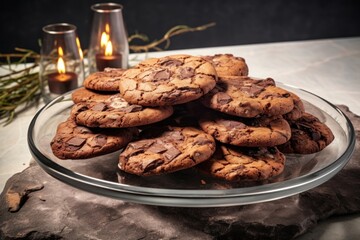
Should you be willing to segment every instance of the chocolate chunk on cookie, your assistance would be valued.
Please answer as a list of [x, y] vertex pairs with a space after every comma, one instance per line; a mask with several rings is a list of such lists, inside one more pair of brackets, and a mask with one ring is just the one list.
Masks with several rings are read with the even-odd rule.
[[216, 72], [212, 64], [203, 58], [186, 55], [173, 55], [168, 57], [148, 59], [142, 62], [132, 69], [125, 71], [119, 84], [122, 97], [131, 104], [138, 104], [144, 106], [166, 106], [179, 104], [191, 101], [199, 98], [210, 91], [215, 86], [217, 79]]
[[126, 69], [114, 68], [104, 68], [106, 69], [102, 72], [96, 72], [91, 74], [85, 79], [83, 84], [85, 88], [93, 90], [102, 91], [114, 91], [119, 92], [119, 82], [123, 73]]
[[213, 136], [217, 140], [223, 143], [239, 146], [254, 147], [266, 147], [275, 146], [287, 142], [291, 136], [291, 131], [288, 122], [280, 116], [253, 118], [241, 118], [220, 113], [213, 111], [207, 111], [205, 115], [202, 111], [199, 122], [202, 129], [207, 133]]
[[135, 128], [113, 129], [92, 129], [82, 126], [78, 126], [70, 117], [68, 120], [59, 124], [55, 135], [50, 144], [53, 152], [55, 156], [61, 159], [80, 159], [89, 158], [105, 154], [119, 150], [122, 148], [136, 136], [138, 135], [138, 130]]
[[72, 94], [72, 99], [74, 103], [89, 101], [103, 102], [104, 101], [110, 97], [118, 93], [118, 91], [116, 92], [110, 92], [98, 91], [87, 89], [83, 87], [75, 90]]
[[248, 74], [248, 67], [246, 63], [244, 58], [238, 57], [236, 57], [231, 54], [215, 54], [217, 55], [210, 56], [206, 56], [205, 58], [213, 62], [215, 68], [218, 75], [218, 77], [227, 76], [247, 76]]
[[203, 97], [201, 101], [205, 106], [221, 112], [236, 116], [249, 118], [264, 115], [274, 116], [286, 114], [294, 108], [294, 102], [289, 92], [281, 88], [275, 86], [275, 83], [273, 79], [269, 78], [262, 80], [247, 77], [229, 76], [220, 78], [215, 88]]
[[120, 154], [119, 161], [119, 168], [125, 172], [142, 176], [148, 176], [169, 173], [192, 167], [206, 160], [211, 157], [215, 150], [215, 140], [209, 135], [200, 130], [189, 127], [163, 127], [165, 128], [153, 130], [149, 133], [142, 133], [141, 140], [129, 143], [125, 150]]
[[289, 121], [291, 128], [292, 135], [289, 141], [279, 146], [279, 150], [285, 153], [310, 154], [318, 152], [322, 150], [327, 146], [334, 140], [334, 136], [330, 128], [328, 127], [317, 118], [309, 113], [304, 113], [302, 117], [297, 120], [293, 121]]
[[265, 180], [278, 175], [283, 172], [285, 164], [285, 157], [276, 147], [260, 148], [245, 148], [233, 146], [222, 145], [217, 147], [215, 154], [208, 160], [198, 165], [198, 168], [203, 172], [212, 176], [213, 177], [233, 182], [246, 181], [256, 181]]
[[79, 103], [73, 106], [71, 113], [71, 115], [75, 120], [77, 124], [90, 127], [111, 128], [122, 128], [139, 126], [154, 123], [162, 120], [170, 116], [173, 112], [172, 106], [158, 107], [145, 107], [138, 105], [130, 104], [117, 94], [116, 94], [102, 102], [90, 101]]

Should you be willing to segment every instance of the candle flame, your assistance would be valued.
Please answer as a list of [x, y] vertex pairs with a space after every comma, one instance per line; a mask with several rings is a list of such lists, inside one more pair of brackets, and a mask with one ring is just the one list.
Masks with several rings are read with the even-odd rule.
[[65, 63], [62, 57], [59, 57], [57, 63], [57, 69], [59, 74], [64, 74], [66, 71], [65, 67]]
[[101, 36], [101, 40], [100, 43], [101, 47], [106, 47], [107, 43], [109, 42], [109, 38], [110, 38], [108, 34], [105, 32], [103, 32]]
[[113, 49], [111, 41], [108, 41], [106, 45], [105, 52], [105, 56], [111, 56], [113, 52]]
[[63, 57], [64, 53], [62, 47], [60, 47], [62, 46], [58, 47], [58, 53], [59, 57], [57, 63], [57, 69], [59, 74], [62, 74], [66, 72], [65, 65], [65, 61], [64, 63]]
[[110, 40], [110, 26], [107, 22], [105, 25], [105, 32], [102, 33], [100, 43], [100, 47], [104, 49], [105, 55], [106, 56], [111, 56], [113, 53], [113, 49], [112, 42]]
[[58, 47], [58, 55], [61, 57], [64, 55], [62, 47]]
[[83, 60], [83, 52], [81, 48], [80, 41], [78, 37], [76, 37], [76, 42], [79, 52], [80, 59]]

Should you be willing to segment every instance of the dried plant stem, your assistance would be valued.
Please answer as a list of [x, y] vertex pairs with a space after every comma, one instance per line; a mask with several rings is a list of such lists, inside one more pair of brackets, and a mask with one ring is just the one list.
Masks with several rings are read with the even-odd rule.
[[[130, 45], [129, 49], [135, 52], [147, 52], [151, 50], [155, 50], [159, 51], [164, 50], [158, 46], [164, 43], [165, 43], [164, 49], [168, 48], [170, 44], [170, 38], [175, 36], [178, 35], [189, 32], [202, 31], [207, 29], [216, 25], [215, 23], [209, 23], [204, 25], [196, 27], [191, 27], [184, 25], [182, 25], [176, 26], [172, 28], [167, 32], [164, 35], [160, 40], [156, 40], [148, 44], [144, 45]], [[147, 37], [141, 34], [137, 34], [133, 35], [129, 38], [130, 42], [135, 39], [139, 39], [145, 41], [147, 40]]]
[[[20, 48], [16, 48], [17, 53], [4, 54], [0, 54], [0, 59], [6, 59], [6, 64], [0, 66], [9, 73], [0, 76], [0, 119], [6, 119], [3, 123], [6, 125], [12, 121], [15, 115], [15, 110], [21, 105], [28, 104], [37, 100], [37, 96], [40, 96], [40, 85], [39, 74], [36, 69], [38, 66], [37, 62], [40, 57], [40, 55], [30, 50]], [[30, 59], [36, 62], [31, 63], [27, 63], [31, 66], [26, 66], [20, 70], [15, 70], [16, 65], [25, 63]], [[16, 61], [12, 60], [16, 58]]]

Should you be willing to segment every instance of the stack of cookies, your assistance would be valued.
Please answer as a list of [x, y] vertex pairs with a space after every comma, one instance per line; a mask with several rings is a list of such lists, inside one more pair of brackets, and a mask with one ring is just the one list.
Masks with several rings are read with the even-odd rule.
[[279, 175], [284, 169], [286, 157], [283, 153], [309, 154], [320, 151], [332, 142], [334, 137], [330, 129], [309, 113], [305, 112], [301, 99], [293, 93], [278, 87], [273, 79], [256, 79], [248, 76], [248, 67], [244, 59], [230, 54], [220, 54], [212, 56], [201, 57], [186, 55], [174, 55], [161, 58], [154, 58], [143, 61], [131, 69], [106, 69], [102, 72], [93, 73], [84, 82], [84, 87], [74, 91], [72, 97], [74, 104], [68, 119], [59, 125], [56, 134], [51, 143], [51, 147], [55, 156], [62, 159], [73, 159], [93, 157], [123, 149], [119, 157], [119, 168], [123, 171], [141, 176], [149, 176], [169, 173], [193, 167], [208, 175], [228, 181], [263, 180]]

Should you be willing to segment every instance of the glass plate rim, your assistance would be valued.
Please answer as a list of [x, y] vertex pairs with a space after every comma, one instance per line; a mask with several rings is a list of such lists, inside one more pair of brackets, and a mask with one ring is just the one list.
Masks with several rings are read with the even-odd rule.
[[[66, 183], [86, 191], [117, 198], [122, 199], [129, 194], [131, 200], [131, 196], [156, 197], [167, 199], [179, 199], [183, 200], [188, 199], [192, 200], [199, 199], [233, 199], [250, 198], [258, 196], [262, 196], [273, 195], [280, 192], [284, 193], [281, 197], [273, 196], [270, 200], [286, 197], [304, 191], [308, 190], [323, 183], [332, 177], [345, 166], [350, 159], [355, 147], [356, 137], [355, 139], [354, 128], [350, 120], [338, 107], [317, 95], [306, 90], [300, 88], [277, 82], [280, 87], [283, 86], [307, 93], [325, 102], [335, 110], [345, 119], [348, 130], [350, 134], [347, 136], [349, 143], [345, 151], [333, 162], [327, 166], [312, 173], [284, 181], [243, 188], [221, 189], [167, 189], [135, 186], [127, 184], [112, 182], [88, 176], [74, 172], [52, 161], [42, 154], [37, 148], [32, 137], [33, 130], [37, 119], [41, 113], [51, 106], [62, 100], [64, 96], [71, 93], [72, 91], [58, 97], [39, 110], [33, 118], [29, 126], [27, 137], [30, 151], [37, 163], [50, 175]], [[157, 203], [156, 205], [168, 205], [175, 206], [184, 204], [162, 204]], [[234, 205], [229, 203], [222, 204], [214, 203], [216, 205]], [[254, 199], [251, 203], [259, 202]], [[264, 198], [261, 202], [266, 201]], [[138, 202], [144, 203], [143, 200]], [[252, 191], [256, 188], [256, 192]], [[132, 200], [136, 202], [136, 198]], [[271, 188], [276, 185], [276, 188]], [[241, 203], [235, 205], [240, 205]]]

